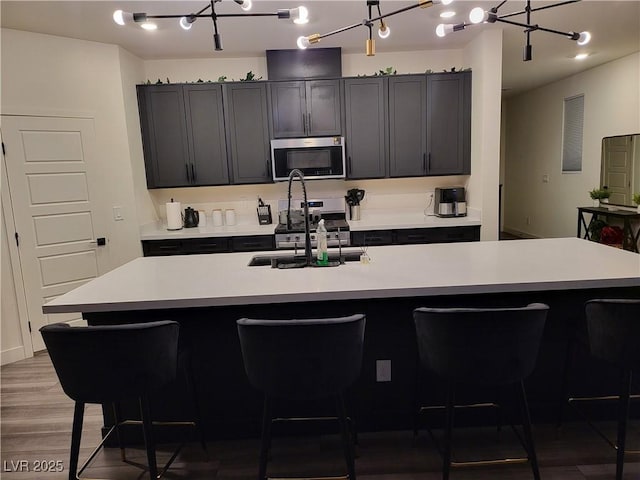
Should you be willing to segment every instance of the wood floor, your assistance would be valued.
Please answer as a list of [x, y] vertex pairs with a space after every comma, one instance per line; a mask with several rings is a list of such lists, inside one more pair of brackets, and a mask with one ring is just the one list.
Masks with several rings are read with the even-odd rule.
[[[1, 445], [2, 469], [0, 476], [3, 480], [55, 480], [68, 478], [68, 460], [73, 404], [62, 391], [47, 355], [41, 353], [33, 358], [1, 367]], [[542, 478], [546, 480], [601, 480], [614, 478], [615, 452], [603, 440], [592, 433], [584, 423], [572, 423], [564, 426], [560, 439], [551, 425], [536, 425], [534, 432]], [[435, 480], [441, 478], [440, 459], [428, 435], [424, 431], [414, 443], [410, 431], [360, 433], [356, 471], [360, 480]], [[257, 473], [258, 439], [210, 442], [207, 455], [197, 442], [187, 444], [165, 477], [169, 479], [212, 480], [255, 480]], [[342, 475], [345, 470], [337, 434], [308, 437], [274, 437], [269, 473], [271, 477]], [[494, 454], [518, 456], [521, 452], [507, 430], [496, 443], [494, 429], [459, 429], [455, 431], [458, 460], [486, 457]], [[118, 449], [108, 449], [95, 459], [85, 476], [123, 480], [149, 478], [141, 470], [120, 462]], [[451, 480], [508, 480], [531, 479], [532, 475], [528, 464], [508, 466], [457, 469], [452, 472]], [[85, 419], [81, 454], [86, 456], [98, 442], [102, 418], [100, 407], [89, 405]], [[625, 480], [640, 479], [640, 456], [628, 456], [625, 468]], [[639, 423], [634, 420], [629, 436], [630, 448], [640, 447]], [[144, 463], [144, 454], [138, 449], [127, 449], [129, 459]], [[160, 446], [159, 461], [169, 458], [169, 446]], [[61, 467], [62, 472], [33, 471], [41, 466]], [[614, 424], [604, 424], [607, 431], [614, 432]]]

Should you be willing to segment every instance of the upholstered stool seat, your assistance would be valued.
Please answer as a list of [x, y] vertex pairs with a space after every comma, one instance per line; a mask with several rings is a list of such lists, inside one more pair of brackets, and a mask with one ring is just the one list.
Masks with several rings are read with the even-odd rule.
[[359, 314], [346, 317], [302, 320], [277, 320], [239, 319], [237, 325], [246, 374], [251, 384], [264, 393], [264, 405], [258, 479], [265, 480], [266, 476], [268, 456], [271, 441], [272, 407], [276, 400], [304, 400], [332, 398], [335, 403], [349, 479], [355, 480], [355, 468], [353, 444], [347, 424], [347, 418], [343, 395], [346, 389], [353, 384], [358, 377], [361, 369], [366, 316]]
[[[177, 451], [160, 472], [157, 465], [152, 420], [150, 414], [150, 400], [158, 390], [174, 381], [177, 373], [179, 324], [173, 320], [147, 323], [121, 325], [74, 327], [61, 323], [44, 326], [40, 330], [52, 362], [64, 392], [75, 402], [69, 469], [69, 480], [78, 479], [112, 433], [116, 433], [120, 444], [119, 429], [124, 424], [142, 424], [150, 479], [157, 479], [174, 461]], [[113, 404], [115, 423], [84, 464], [78, 469], [79, 453], [85, 404]], [[121, 420], [118, 416], [118, 403], [135, 399], [139, 403], [141, 420]]]
[[640, 372], [640, 299], [596, 299], [586, 302], [585, 309], [590, 350], [592, 355], [611, 364], [619, 370], [618, 412], [617, 442], [612, 445], [617, 449], [616, 468], [616, 480], [622, 480], [623, 474], [625, 453], [626, 443], [626, 435], [630, 403], [632, 379], [633, 372]]
[[[447, 383], [446, 420], [443, 450], [443, 479], [448, 480], [452, 464], [452, 437], [455, 387], [462, 384], [492, 387], [512, 385], [516, 386], [521, 408], [524, 436], [523, 442], [535, 479], [540, 478], [535, 449], [532, 435], [529, 411], [523, 381], [534, 369], [549, 307], [542, 304], [533, 304], [520, 308], [418, 308], [413, 311], [420, 361], [423, 367], [433, 372]], [[463, 462], [467, 465], [475, 463], [496, 463], [496, 461]]]

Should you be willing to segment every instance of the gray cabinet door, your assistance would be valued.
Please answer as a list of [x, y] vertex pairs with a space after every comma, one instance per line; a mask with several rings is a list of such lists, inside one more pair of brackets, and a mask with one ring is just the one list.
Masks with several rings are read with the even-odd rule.
[[340, 80], [310, 80], [305, 82], [306, 92], [307, 130], [307, 136], [336, 136], [342, 134], [341, 123], [341, 106], [342, 100], [340, 84]]
[[191, 179], [184, 100], [182, 87], [178, 85], [137, 86], [147, 183], [148, 188], [174, 187], [191, 185]]
[[387, 176], [387, 127], [386, 123], [387, 113], [387, 81], [383, 78], [368, 78], [344, 79], [345, 105], [345, 140], [347, 156], [347, 178], [381, 178]]
[[294, 81], [290, 82], [270, 82], [271, 106], [272, 122], [274, 138], [279, 138], [302, 137], [306, 136], [306, 125], [307, 121], [306, 102], [305, 81]]
[[341, 98], [340, 80], [310, 80], [302, 81], [270, 82], [271, 112], [272, 129], [274, 138], [290, 138], [310, 136], [322, 136], [341, 135]]
[[183, 86], [185, 104], [188, 138], [191, 181], [192, 185], [213, 185], [228, 184], [229, 180], [222, 94], [222, 86], [215, 84], [207, 84], [205, 85], [187, 85]]
[[426, 174], [426, 75], [409, 75], [405, 76], [389, 77], [389, 84], [389, 173], [391, 177], [421, 176]]
[[471, 72], [463, 72], [462, 73], [434, 74], [427, 75], [427, 175], [436, 175], [470, 174]]
[[232, 169], [232, 183], [236, 184], [247, 183], [263, 183], [272, 182], [268, 120], [267, 95], [266, 83], [245, 82], [225, 84], [226, 120]]

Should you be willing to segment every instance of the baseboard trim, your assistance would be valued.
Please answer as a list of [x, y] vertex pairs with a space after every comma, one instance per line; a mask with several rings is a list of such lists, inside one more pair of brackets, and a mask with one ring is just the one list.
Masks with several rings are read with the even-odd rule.
[[525, 232], [524, 232], [514, 229], [504, 227], [502, 230], [503, 231], [510, 234], [524, 238], [529, 239], [533, 239], [542, 238]]
[[0, 364], [4, 365], [16, 362], [27, 358], [24, 347], [20, 346], [21, 347], [16, 347], [2, 351], [0, 355]]

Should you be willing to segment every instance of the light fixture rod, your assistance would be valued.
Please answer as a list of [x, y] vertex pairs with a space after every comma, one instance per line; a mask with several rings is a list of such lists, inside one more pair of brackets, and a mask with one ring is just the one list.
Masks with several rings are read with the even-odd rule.
[[566, 36], [570, 38], [572, 37], [572, 33], [560, 31], [543, 27], [536, 25], [527, 24], [503, 19], [501, 16], [495, 19], [497, 21], [513, 25], [522, 27], [530, 31], [538, 30], [561, 35]]
[[[563, 2], [544, 6], [529, 9], [530, 12], [533, 12], [550, 8], [554, 7], [561, 6], [568, 4], [580, 2], [582, 0], [568, 0]], [[527, 13], [527, 9], [519, 11], [510, 13], [502, 15], [500, 15], [500, 18], [506, 18], [514, 16], [521, 15]], [[497, 7], [495, 7], [495, 11], [502, 6], [507, 0], [505, 0]]]

